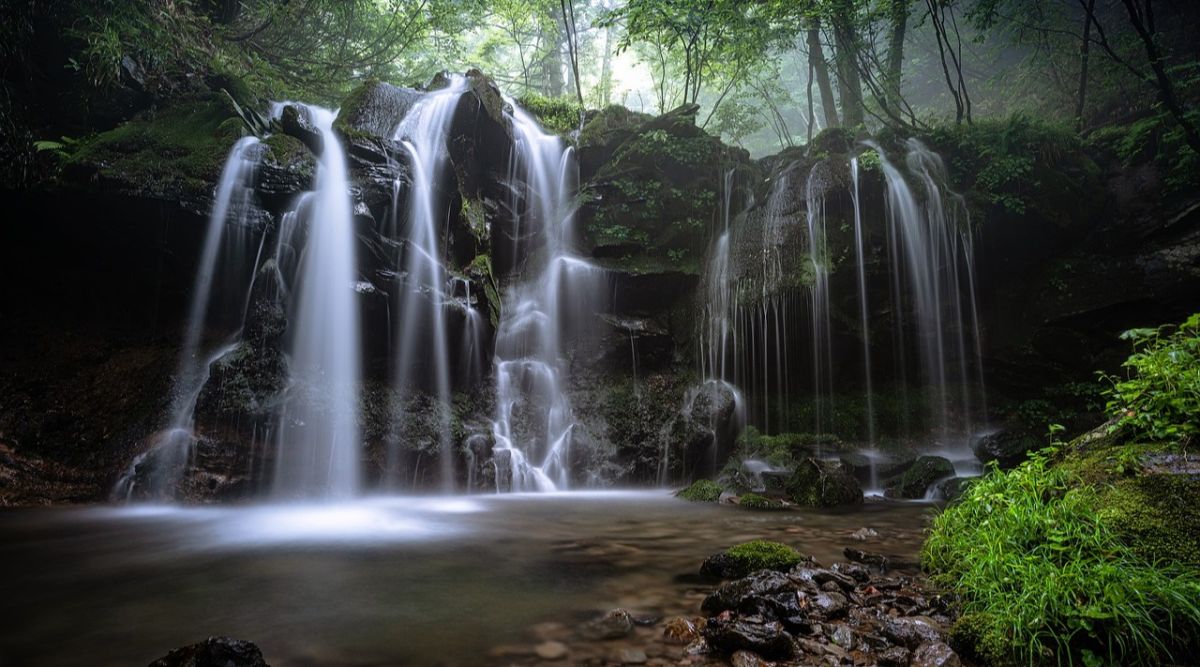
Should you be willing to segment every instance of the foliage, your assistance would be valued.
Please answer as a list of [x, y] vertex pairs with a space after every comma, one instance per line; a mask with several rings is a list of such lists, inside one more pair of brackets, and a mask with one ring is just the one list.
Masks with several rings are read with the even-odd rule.
[[728, 549], [725, 553], [737, 568], [748, 573], [764, 569], [785, 570], [803, 561], [803, 556], [793, 548], [777, 542], [762, 540], [754, 540], [736, 545]]
[[1065, 466], [1050, 466], [1048, 449], [1008, 473], [994, 469], [967, 489], [962, 499], [936, 518], [921, 561], [934, 573], [934, 581], [961, 594], [965, 613], [955, 633], [959, 641], [967, 641], [982, 657], [1032, 663], [1136, 664], [1155, 665], [1182, 656], [1177, 638], [1195, 638], [1200, 630], [1200, 580], [1194, 571], [1178, 571], [1168, 563], [1150, 563], [1127, 549], [1098, 507], [1098, 491]]
[[[1166, 114], [1160, 111], [1128, 124], [1114, 124], [1097, 130], [1088, 136], [1088, 144], [1095, 148], [1112, 152], [1126, 169], [1147, 161], [1157, 164], [1164, 176], [1164, 190], [1166, 194], [1187, 192], [1200, 185], [1200, 157], [1187, 143], [1181, 127]], [[1189, 116], [1200, 124], [1200, 112], [1191, 112]]]
[[579, 129], [583, 111], [576, 100], [571, 97], [561, 97], [551, 98], [535, 92], [529, 92], [517, 99], [517, 103], [536, 118], [542, 126], [552, 133], [565, 134]]
[[1112, 386], [1104, 392], [1108, 399], [1106, 410], [1115, 421], [1113, 429], [1128, 429], [1133, 439], [1149, 443], [1187, 446], [1200, 431], [1200, 313], [1196, 313], [1179, 326], [1166, 326], [1153, 329], [1133, 329], [1122, 334], [1123, 339], [1132, 341], [1134, 352], [1122, 365], [1131, 373], [1125, 378], [1102, 376]]
[[717, 502], [720, 498], [722, 491], [721, 487], [715, 482], [710, 480], [702, 479], [694, 482], [686, 488], [676, 494], [680, 498], [694, 502]]
[[946, 154], [950, 176], [960, 189], [969, 190], [977, 198], [1011, 215], [1039, 213], [1061, 224], [1061, 212], [1049, 208], [1054, 204], [1069, 202], [1072, 210], [1076, 209], [1078, 199], [1083, 197], [1088, 179], [1094, 177], [1096, 166], [1082, 153], [1082, 143], [1073, 130], [1062, 124], [1017, 114], [1001, 120], [985, 120], [964, 126], [943, 126], [929, 131], [929, 142]]

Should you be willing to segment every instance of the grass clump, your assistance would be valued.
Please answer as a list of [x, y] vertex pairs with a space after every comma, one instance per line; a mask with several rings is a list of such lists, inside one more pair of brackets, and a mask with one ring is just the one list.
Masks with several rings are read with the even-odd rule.
[[747, 493], [742, 495], [738, 499], [738, 504], [743, 507], [754, 510], [782, 510], [788, 508], [783, 502], [777, 499], [768, 497], [755, 493]]
[[923, 564], [934, 573], [934, 581], [962, 595], [964, 616], [954, 634], [957, 642], [969, 644], [968, 650], [991, 663], [1156, 665], [1183, 658], [1200, 636], [1200, 579], [1194, 571], [1149, 561], [1127, 547], [1099, 509], [1099, 493], [1068, 466], [1051, 466], [1045, 451], [1010, 472], [994, 470], [968, 488], [961, 502], [948, 508], [935, 522], [923, 553]]
[[801, 554], [791, 547], [777, 542], [762, 540], [753, 540], [729, 548], [725, 553], [731, 563], [744, 572], [752, 572], [765, 569], [786, 570], [801, 562], [804, 558]]
[[693, 502], [717, 502], [720, 498], [722, 491], [721, 487], [714, 481], [701, 479], [694, 482], [686, 488], [677, 493], [677, 497]]

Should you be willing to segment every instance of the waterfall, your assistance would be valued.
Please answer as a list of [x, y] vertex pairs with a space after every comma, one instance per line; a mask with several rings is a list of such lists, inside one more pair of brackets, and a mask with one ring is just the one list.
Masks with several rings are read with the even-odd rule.
[[[447, 295], [451, 282], [442, 262], [443, 255], [440, 241], [448, 213], [439, 186], [448, 167], [447, 139], [454, 111], [468, 84], [463, 76], [454, 76], [447, 87], [427, 94], [411, 109], [395, 131], [395, 139], [401, 141], [410, 158], [411, 180], [406, 205], [407, 231], [398, 264], [407, 270], [398, 272], [400, 295], [396, 335], [396, 370], [394, 383], [401, 406], [413, 384], [427, 380], [437, 401], [438, 429], [441, 482], [444, 490], [452, 491], [455, 484], [455, 458], [451, 435], [451, 389], [449, 339], [445, 308], [451, 300]], [[468, 298], [468, 340], [483, 323], [470, 307]], [[395, 435], [389, 445], [389, 458], [396, 459], [399, 436]], [[414, 366], [427, 373], [423, 378], [414, 377]], [[399, 230], [398, 220], [393, 219], [393, 229]], [[392, 212], [395, 217], [398, 207], [394, 206]]]
[[814, 415], [814, 434], [822, 434], [828, 425], [824, 419], [826, 410], [832, 410], [833, 381], [832, 372], [832, 329], [829, 299], [829, 266], [830, 258], [827, 245], [824, 196], [816, 195], [815, 168], [806, 182], [806, 226], [812, 283], [809, 289]]
[[852, 199], [854, 215], [855, 247], [858, 292], [864, 375], [864, 385], [867, 413], [868, 447], [874, 448], [876, 441], [873, 378], [871, 355], [868, 294], [866, 280], [865, 247], [859, 186], [859, 164], [857, 158], [851, 158], [850, 163], [852, 183]]
[[521, 237], [540, 240], [542, 248], [523, 247], [516, 264], [523, 267], [517, 284], [506, 290], [497, 336], [494, 366], [497, 405], [493, 431], [498, 490], [522, 491], [550, 491], [569, 487], [571, 442], [576, 425], [570, 401], [565, 392], [569, 364], [564, 343], [581, 336], [601, 298], [605, 272], [574, 254], [574, 199], [579, 171], [572, 151], [557, 137], [543, 133], [531, 116], [514, 104], [512, 117], [516, 143], [510, 173], [517, 177], [511, 205]]
[[296, 269], [289, 314], [290, 360], [288, 399], [281, 412], [276, 453], [275, 495], [282, 497], [346, 498], [357, 494], [360, 484], [360, 436], [357, 416], [361, 357], [355, 240], [346, 159], [334, 128], [335, 111], [299, 103], [321, 135], [323, 147], [316, 180], [316, 190], [300, 210], [308, 233]]
[[[947, 189], [945, 168], [939, 156], [914, 139], [907, 140], [906, 169], [922, 187], [920, 198], [878, 145], [867, 144], [879, 154], [886, 183], [888, 237], [891, 248], [895, 312], [903, 312], [902, 303], [910, 304], [916, 320], [914, 328], [923, 385], [933, 389], [939, 442], [948, 452], [961, 454], [972, 427], [973, 388], [978, 387], [982, 399], [982, 378], [977, 315], [975, 311], [973, 243], [969, 218], [963, 197]], [[970, 338], [975, 359], [972, 365], [966, 339]], [[951, 422], [956, 410], [961, 416], [957, 424]]]
[[[113, 495], [123, 499], [131, 498], [139, 481], [138, 467], [148, 463], [153, 469], [144, 480], [147, 492], [153, 495], [168, 495], [188, 461], [195, 438], [193, 425], [196, 402], [207, 379], [209, 365], [231, 349], [231, 341], [206, 354], [201, 351], [201, 340], [206, 328], [214, 319], [239, 320], [244, 313], [245, 302], [213, 304], [214, 285], [221, 283], [218, 293], [243, 294], [254, 272], [246, 273], [252, 236], [247, 232], [247, 219], [250, 214], [261, 144], [255, 136], [238, 139], [227, 157], [216, 190], [193, 286], [167, 428], [157, 435], [151, 450], [137, 457], [118, 482]], [[232, 311], [236, 305], [237, 313], [212, 311]]]

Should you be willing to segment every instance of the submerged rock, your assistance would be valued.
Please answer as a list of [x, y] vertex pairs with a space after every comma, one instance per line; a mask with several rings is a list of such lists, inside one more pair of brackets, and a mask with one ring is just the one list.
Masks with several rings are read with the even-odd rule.
[[165, 656], [151, 663], [148, 667], [268, 667], [259, 648], [251, 642], [225, 637], [210, 637], [205, 641], [172, 650]]
[[613, 609], [603, 615], [584, 624], [579, 629], [579, 634], [587, 639], [600, 640], [618, 639], [629, 635], [633, 630], [635, 622], [631, 614], [623, 609]]

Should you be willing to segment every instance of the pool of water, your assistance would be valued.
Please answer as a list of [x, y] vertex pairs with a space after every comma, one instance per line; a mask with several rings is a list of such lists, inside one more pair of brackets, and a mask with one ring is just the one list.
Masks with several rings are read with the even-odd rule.
[[[776, 539], [828, 563], [839, 559], [843, 547], [851, 545], [903, 556], [916, 555], [931, 510], [927, 504], [878, 502], [842, 511], [751, 512], [732, 507], [686, 503], [660, 491], [447, 497], [384, 497], [344, 504], [190, 508], [147, 506], [0, 510], [0, 665], [143, 665], [177, 647], [219, 634], [257, 642], [271, 665], [487, 665], [489, 652], [497, 645], [534, 642], [531, 629], [548, 622], [572, 625], [616, 606], [647, 616], [695, 613], [706, 586], [692, 578], [704, 556], [750, 538]], [[880, 535], [864, 545], [849, 535], [866, 526]]]

